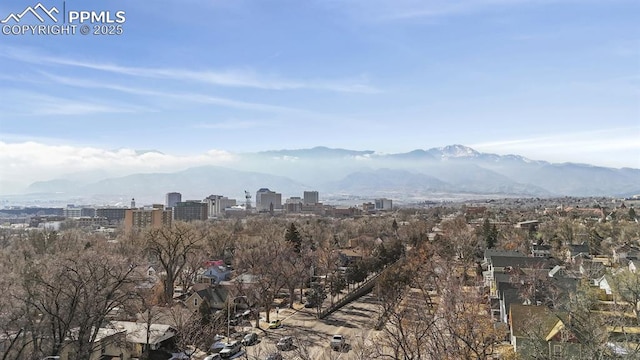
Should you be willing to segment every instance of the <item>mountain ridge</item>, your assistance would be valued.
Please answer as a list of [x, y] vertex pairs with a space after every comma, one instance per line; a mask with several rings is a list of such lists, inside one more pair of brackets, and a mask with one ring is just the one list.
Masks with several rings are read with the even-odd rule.
[[617, 169], [586, 164], [556, 163], [528, 159], [516, 154], [500, 155], [480, 152], [463, 145], [455, 144], [438, 148], [418, 149], [405, 153], [383, 154], [370, 150], [353, 150], [318, 146], [306, 149], [276, 150], [241, 154], [231, 166], [204, 165], [173, 172], [135, 173], [124, 176], [108, 177], [95, 181], [74, 181], [64, 178], [34, 182], [27, 189], [27, 193], [67, 193], [74, 196], [98, 194], [103, 196], [127, 194], [160, 198], [168, 191], [182, 191], [186, 198], [202, 198], [214, 193], [242, 199], [245, 190], [252, 192], [261, 187], [268, 187], [287, 196], [299, 195], [303, 190], [318, 190], [329, 196], [336, 194], [348, 194], [356, 196], [374, 196], [382, 194], [394, 194], [408, 198], [424, 198], [436, 193], [489, 194], [511, 196], [612, 196], [637, 192], [640, 182], [640, 169], [628, 168]]

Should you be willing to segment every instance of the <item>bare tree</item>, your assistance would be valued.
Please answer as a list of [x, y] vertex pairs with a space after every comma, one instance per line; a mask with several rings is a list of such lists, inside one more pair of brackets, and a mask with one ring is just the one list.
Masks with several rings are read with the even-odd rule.
[[111, 254], [105, 244], [84, 239], [75, 233], [61, 235], [65, 240], [47, 244], [50, 254], [42, 254], [39, 248], [28, 245], [17, 250], [17, 254], [21, 254], [24, 261], [12, 263], [15, 274], [10, 292], [11, 300], [24, 317], [20, 325], [23, 332], [30, 340], [23, 339], [23, 344], [30, 344], [18, 358], [32, 358], [44, 355], [58, 355], [65, 346], [73, 346], [72, 359], [85, 359], [90, 357], [99, 330], [110, 312], [127, 304], [132, 297], [136, 266], [120, 256]]
[[175, 284], [187, 263], [188, 257], [200, 248], [202, 239], [191, 225], [184, 223], [176, 223], [169, 227], [151, 229], [146, 233], [148, 251], [159, 261], [166, 274], [163, 279], [164, 289], [164, 301], [171, 304]]
[[442, 320], [439, 324], [444, 331], [443, 333], [448, 335], [449, 340], [446, 344], [447, 353], [453, 358], [460, 359], [485, 359], [492, 354], [495, 346], [504, 335], [495, 328], [491, 318], [489, 306], [476, 287], [467, 287], [449, 280], [447, 289], [443, 293], [443, 298], [447, 297], [447, 301], [443, 301], [438, 311]]
[[442, 227], [449, 241], [452, 245], [455, 251], [455, 257], [458, 261], [458, 264], [462, 266], [463, 271], [462, 274], [465, 281], [468, 279], [468, 270], [475, 262], [479, 254], [482, 247], [475, 231], [467, 223], [463, 216], [459, 216], [454, 219], [445, 221], [442, 223]]
[[284, 241], [282, 228], [276, 224], [264, 224], [259, 237], [250, 238], [237, 244], [234, 259], [236, 271], [241, 276], [251, 276], [255, 280], [248, 284], [239, 284], [239, 290], [262, 307], [266, 313], [266, 320], [270, 320], [269, 313], [273, 306], [276, 296], [286, 284], [286, 273], [283, 265], [290, 254], [289, 248]]

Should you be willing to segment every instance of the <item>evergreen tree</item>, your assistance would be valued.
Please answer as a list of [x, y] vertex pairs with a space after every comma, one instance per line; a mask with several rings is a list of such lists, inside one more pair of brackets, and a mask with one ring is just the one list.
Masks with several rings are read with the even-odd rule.
[[291, 244], [292, 244], [293, 248], [296, 253], [300, 253], [301, 249], [302, 241], [302, 239], [294, 223], [291, 223], [289, 227], [287, 229], [285, 236], [285, 240]]
[[487, 245], [491, 248], [495, 247], [496, 243], [497, 245], [498, 237], [498, 232], [497, 228], [495, 224], [493, 224], [491, 228], [491, 232], [490, 241]]
[[339, 273], [335, 273], [330, 276], [329, 281], [330, 279], [330, 293], [333, 297], [334, 296], [338, 295], [341, 291], [347, 287], [347, 283], [343, 275]]
[[486, 246], [489, 249], [494, 248], [497, 242], [498, 232], [496, 226], [491, 224], [488, 218], [485, 218], [482, 229], [482, 234], [485, 240]]

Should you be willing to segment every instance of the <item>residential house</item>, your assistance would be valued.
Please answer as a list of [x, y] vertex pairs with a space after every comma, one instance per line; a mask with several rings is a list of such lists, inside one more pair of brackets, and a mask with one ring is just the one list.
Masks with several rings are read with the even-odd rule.
[[497, 286], [497, 309], [492, 309], [499, 317], [499, 321], [503, 323], [509, 323], [509, 309], [512, 304], [523, 304], [523, 301], [519, 294], [519, 290], [516, 285], [509, 282], [500, 282]]
[[230, 280], [221, 282], [220, 285], [221, 286], [231, 290], [239, 288], [245, 290], [249, 289], [255, 286], [260, 280], [260, 276], [247, 273], [245, 273], [235, 277]]
[[524, 229], [531, 232], [537, 231], [539, 225], [539, 221], [537, 220], [530, 220], [526, 221], [518, 222], [515, 227], [517, 228]]
[[547, 258], [551, 257], [551, 251], [552, 247], [550, 245], [533, 243], [531, 247], [531, 255], [534, 257]]
[[[86, 360], [127, 360], [131, 358], [126, 341], [126, 331], [122, 329], [110, 328], [99, 328], [96, 338], [92, 346], [92, 351], [90, 357]], [[75, 341], [71, 341], [63, 347], [60, 353], [60, 360], [65, 360], [76, 359], [77, 344], [77, 340]]]
[[521, 257], [525, 257], [527, 256], [518, 251], [510, 251], [494, 249], [485, 249], [484, 254], [483, 260], [482, 264], [485, 269], [489, 262], [490, 262], [490, 258], [493, 256], [502, 256]]
[[636, 260], [640, 259], [640, 250], [637, 246], [628, 244], [623, 245], [613, 249], [613, 257], [614, 263], [622, 263], [626, 264], [627, 260]]
[[594, 285], [598, 287], [599, 288], [601, 292], [600, 296], [602, 300], [612, 301], [613, 299], [613, 291], [611, 278], [607, 275], [603, 275], [603, 276], [595, 280], [594, 281]]
[[338, 255], [340, 266], [343, 267], [349, 266], [360, 260], [362, 260], [363, 256], [363, 251], [357, 247], [353, 249], [342, 249], [338, 251]]
[[567, 245], [567, 249], [565, 253], [565, 261], [568, 263], [576, 263], [576, 261], [579, 257], [581, 259], [590, 257], [590, 248], [588, 244], [584, 243], [580, 244], [571, 244]]
[[212, 285], [218, 285], [222, 281], [229, 280], [231, 273], [231, 269], [229, 266], [225, 265], [223, 260], [219, 260], [217, 261], [210, 261], [205, 263], [205, 267], [197, 274], [196, 281], [199, 283], [204, 283]]
[[185, 299], [185, 304], [190, 311], [195, 312], [199, 310], [202, 303], [206, 303], [212, 311], [220, 310], [225, 308], [228, 294], [228, 289], [221, 286], [211, 286], [208, 284], [197, 284], [192, 287], [193, 293]]
[[571, 360], [578, 359], [582, 359], [582, 346], [570, 332], [566, 328], [559, 314], [554, 314], [547, 306], [539, 306], [512, 304], [510, 307], [510, 340], [515, 352], [524, 358], [541, 358]]
[[177, 333], [176, 329], [169, 325], [159, 324], [149, 324], [142, 322], [116, 321], [112, 321], [109, 326], [118, 331], [126, 331], [126, 341], [129, 353], [132, 358], [141, 358], [144, 348], [148, 346], [152, 350], [157, 350], [161, 348], [170, 347], [174, 337]]
[[487, 271], [483, 272], [485, 286], [489, 286], [491, 295], [495, 297], [496, 295], [497, 285], [495, 275], [499, 273], [506, 274], [517, 269], [550, 269], [550, 263], [548, 259], [531, 257], [517, 256], [490, 255], [487, 262]]
[[[497, 270], [493, 266], [493, 276], [489, 282], [489, 293], [491, 300], [493, 317], [503, 323], [509, 323], [509, 309], [512, 304], [534, 304], [539, 305], [544, 304], [551, 298], [560, 301], [569, 297], [572, 291], [575, 291], [579, 279], [566, 271], [564, 267], [558, 266], [549, 269], [550, 264], [539, 258], [519, 258], [524, 259], [530, 259], [518, 264], [511, 260], [510, 265]], [[493, 265], [500, 266], [505, 264], [494, 260]]]

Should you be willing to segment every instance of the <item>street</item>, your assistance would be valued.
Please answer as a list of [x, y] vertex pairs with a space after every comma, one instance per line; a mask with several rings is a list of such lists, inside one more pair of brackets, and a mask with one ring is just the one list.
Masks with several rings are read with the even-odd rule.
[[[278, 329], [257, 330], [260, 338], [260, 343], [245, 348], [249, 359], [265, 359], [268, 354], [279, 351], [275, 347], [279, 339], [285, 336], [292, 336], [294, 340], [294, 348], [281, 352], [283, 359], [290, 360], [362, 359], [358, 354], [374, 330], [372, 330], [378, 317], [379, 306], [374, 296], [369, 294], [345, 306], [322, 320], [316, 319], [316, 309], [303, 308], [299, 310], [287, 309], [281, 309], [277, 315], [274, 313], [270, 314], [272, 319], [279, 318], [282, 322], [282, 327]], [[342, 352], [330, 350], [329, 344], [333, 334], [342, 334], [346, 339], [347, 346]]]

